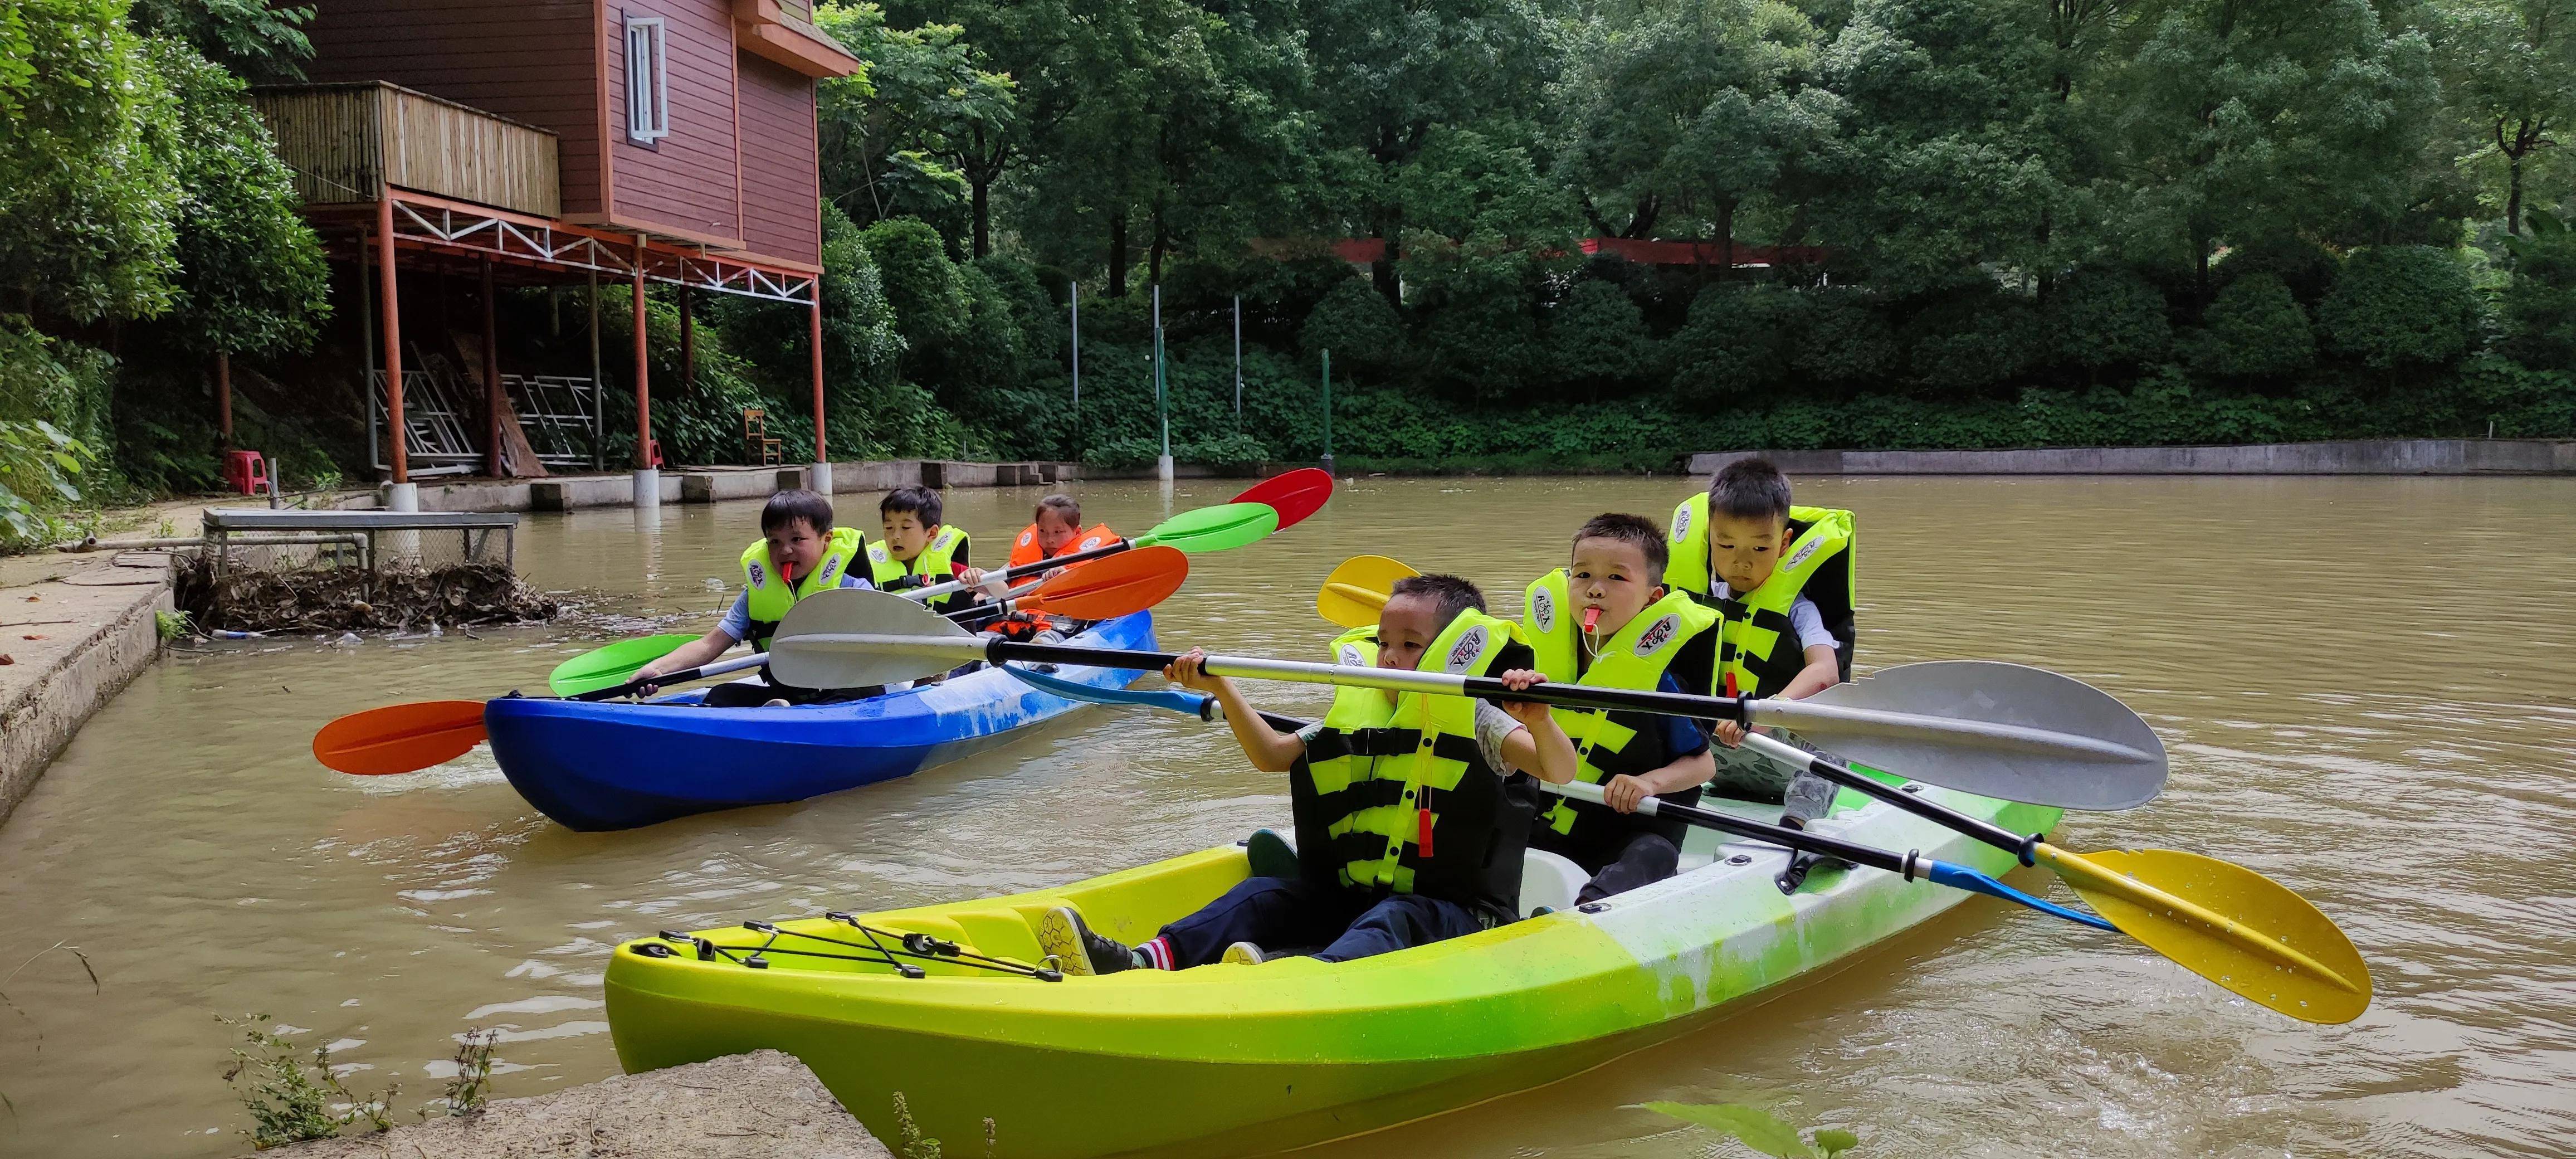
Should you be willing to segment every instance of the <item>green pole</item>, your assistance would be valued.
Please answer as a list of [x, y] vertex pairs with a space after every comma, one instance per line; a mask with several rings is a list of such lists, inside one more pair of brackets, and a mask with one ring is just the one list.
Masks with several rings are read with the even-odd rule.
[[1321, 350], [1323, 421], [1323, 452], [1321, 462], [1322, 469], [1329, 473], [1334, 471], [1334, 457], [1332, 451], [1332, 399], [1329, 349]]

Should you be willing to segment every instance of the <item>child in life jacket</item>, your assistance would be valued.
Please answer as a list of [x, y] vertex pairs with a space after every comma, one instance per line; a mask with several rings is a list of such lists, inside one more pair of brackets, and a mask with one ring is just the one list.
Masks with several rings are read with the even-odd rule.
[[[739, 558], [746, 586], [716, 628], [638, 670], [637, 678], [646, 680], [709, 663], [739, 642], [763, 653], [790, 607], [813, 592], [839, 587], [870, 588], [869, 579], [853, 570], [863, 547], [857, 528], [836, 527], [831, 503], [817, 492], [799, 489], [774, 493], [760, 513], [763, 538], [746, 549]], [[876, 689], [810, 690], [781, 685], [764, 667], [764, 683], [737, 681], [710, 687], [703, 702], [712, 707], [783, 707], [791, 704], [835, 702], [873, 694]]]
[[[1033, 511], [1033, 522], [1016, 536], [1007, 566], [1014, 569], [1061, 556], [1070, 556], [1113, 544], [1121, 538], [1104, 524], [1096, 524], [1084, 531], [1080, 503], [1070, 495], [1058, 493], [1040, 498]], [[1085, 625], [1042, 614], [1016, 611], [980, 624], [981, 630], [1017, 640], [1044, 642], [1061, 641]], [[959, 571], [959, 578], [971, 586], [985, 586], [988, 573], [970, 566]], [[1042, 573], [1050, 577], [1058, 571], [1081, 566], [1077, 563]]]
[[[1536, 670], [1512, 676], [1592, 687], [1681, 693], [1706, 684], [1715, 659], [1718, 613], [1663, 583], [1668, 557], [1664, 532], [1651, 519], [1612, 512], [1594, 517], [1575, 532], [1569, 566], [1533, 582], [1525, 596], [1522, 629], [1537, 656]], [[1678, 805], [1694, 805], [1715, 766], [1705, 734], [1687, 717], [1556, 707], [1553, 718], [1576, 746], [1578, 780], [1603, 785], [1603, 804], [1558, 797], [1533, 823], [1530, 845], [1568, 857], [1593, 876], [1576, 899], [1585, 903], [1669, 877], [1677, 871], [1683, 823], [1636, 814], [1637, 805], [1650, 795]]]
[[[1321, 961], [1346, 961], [1470, 934], [1516, 919], [1526, 837], [1538, 801], [1522, 770], [1561, 784], [1574, 776], [1575, 753], [1545, 705], [1343, 687], [1324, 720], [1292, 733], [1273, 728], [1230, 680], [1206, 673], [1203, 654], [1195, 649], [1166, 669], [1167, 679], [1217, 697], [1238, 743], [1257, 770], [1289, 773], [1297, 845], [1294, 875], [1250, 877], [1207, 906], [1162, 928], [1156, 937], [1132, 947], [1090, 931], [1074, 907], [1058, 907], [1039, 915], [1037, 940], [1068, 974], [1097, 974], [1140, 968], [1181, 969], [1218, 962], [1255, 963], [1286, 948], [1307, 947]], [[1483, 594], [1462, 578], [1433, 574], [1399, 580], [1377, 623], [1335, 639], [1332, 656], [1340, 665], [1484, 675], [1528, 667], [1530, 653], [1509, 622], [1485, 615]]]
[[[970, 566], [971, 543], [964, 529], [943, 523], [944, 501], [937, 490], [918, 485], [892, 490], [879, 502], [883, 539], [867, 545], [866, 554], [872, 580], [879, 589], [894, 591], [949, 582]], [[931, 601], [929, 606], [944, 612], [953, 611], [973, 601], [964, 592]]]

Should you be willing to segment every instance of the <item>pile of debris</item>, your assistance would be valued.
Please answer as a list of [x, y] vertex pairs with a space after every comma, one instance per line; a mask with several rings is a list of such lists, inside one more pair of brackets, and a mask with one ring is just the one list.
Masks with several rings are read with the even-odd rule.
[[433, 567], [391, 563], [376, 571], [344, 567], [267, 570], [231, 565], [218, 575], [212, 560], [203, 554], [184, 558], [176, 574], [174, 601], [202, 629], [271, 632], [389, 629], [399, 631], [550, 620], [562, 610], [555, 600], [525, 584], [508, 565], [493, 563], [467, 563]]

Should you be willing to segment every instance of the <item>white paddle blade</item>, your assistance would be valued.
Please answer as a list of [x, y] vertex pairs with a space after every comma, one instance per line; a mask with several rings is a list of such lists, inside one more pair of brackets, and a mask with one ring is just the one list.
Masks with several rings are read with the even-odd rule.
[[817, 689], [861, 688], [930, 676], [982, 655], [983, 640], [918, 602], [894, 594], [864, 589], [832, 589], [802, 599], [789, 611], [771, 645], [769, 666], [778, 679], [792, 686]]
[[2169, 771], [2164, 746], [2147, 723], [2118, 699], [2080, 681], [2039, 668], [1989, 661], [1934, 661], [1897, 666], [1834, 687], [1803, 702], [1756, 701], [1755, 717], [1793, 729], [1831, 754], [1911, 779], [1990, 797], [2070, 809], [2106, 811], [2134, 808], [2159, 796]]

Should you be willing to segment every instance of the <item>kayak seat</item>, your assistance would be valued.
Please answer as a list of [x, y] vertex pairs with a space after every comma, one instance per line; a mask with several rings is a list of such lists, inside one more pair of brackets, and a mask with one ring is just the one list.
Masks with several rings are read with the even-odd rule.
[[1591, 877], [1580, 866], [1564, 856], [1548, 851], [1532, 848], [1524, 852], [1524, 873], [1519, 900], [1522, 918], [1537, 916], [1539, 910], [1568, 910], [1574, 908], [1578, 896]]

